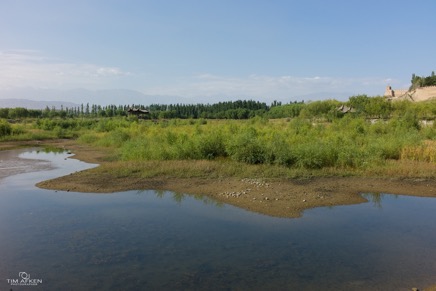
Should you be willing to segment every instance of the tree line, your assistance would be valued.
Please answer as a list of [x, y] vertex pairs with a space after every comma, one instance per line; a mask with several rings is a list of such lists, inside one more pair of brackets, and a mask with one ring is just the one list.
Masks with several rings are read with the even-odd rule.
[[436, 76], [434, 71], [432, 71], [431, 75], [426, 77], [424, 76], [421, 77], [414, 74], [412, 76], [411, 83], [412, 83], [410, 88], [408, 89], [414, 89], [422, 87], [431, 86], [436, 86]]
[[146, 106], [142, 104], [120, 105], [114, 105], [102, 106], [88, 103], [75, 107], [62, 107], [59, 109], [46, 107], [45, 109], [7, 108], [0, 108], [0, 118], [8, 119], [31, 118], [50, 118], [59, 117], [63, 118], [86, 117], [104, 117], [127, 116], [127, 109], [134, 108], [146, 109], [150, 111], [148, 118], [156, 119], [161, 118], [169, 119], [172, 118], [190, 118], [194, 119], [199, 118], [224, 119], [247, 119], [255, 116], [264, 114], [272, 107], [281, 105], [281, 103], [276, 101], [269, 106], [265, 103], [251, 100], [239, 100], [235, 101], [220, 102], [213, 104], [153, 104]]
[[[75, 107], [55, 109], [47, 107], [43, 109], [9, 108], [0, 108], [0, 119], [41, 118], [90, 118], [123, 117], [128, 116], [127, 109], [132, 108], [148, 109], [150, 113], [142, 118], [149, 119], [171, 119], [175, 118], [184, 119], [247, 119], [259, 116], [265, 118], [293, 118], [297, 117], [310, 118], [321, 118], [329, 120], [342, 117], [347, 114], [367, 118], [389, 118], [409, 111], [421, 119], [434, 119], [436, 115], [436, 101], [422, 102], [415, 103], [407, 101], [403, 102], [392, 102], [381, 96], [371, 97], [364, 95], [351, 96], [347, 102], [328, 100], [308, 102], [292, 102], [285, 104], [276, 101], [269, 105], [265, 103], [251, 100], [243, 100], [223, 102], [212, 104], [154, 104], [147, 106], [141, 104], [121, 105], [111, 105], [105, 106], [85, 104]], [[340, 109], [345, 106], [351, 110], [346, 111]]]
[[156, 119], [157, 118], [166, 118], [164, 119], [173, 118], [190, 118], [195, 119], [199, 118], [212, 119], [247, 119], [255, 116], [262, 115], [269, 111], [269, 110], [276, 102], [269, 106], [266, 103], [252, 100], [239, 100], [235, 101], [220, 102], [213, 104], [172, 104], [168, 105], [158, 104], [153, 104], [146, 108], [150, 110], [150, 118]]
[[110, 105], [106, 106], [94, 105], [96, 104], [90, 105], [88, 102], [86, 105], [82, 104], [76, 107], [63, 107], [62, 105], [60, 109], [56, 109], [55, 107], [49, 108], [48, 106], [44, 109], [29, 109], [20, 107], [14, 108], [0, 108], [0, 118], [8, 119], [29, 118], [50, 118], [59, 117], [63, 118], [84, 117], [106, 117], [123, 116], [127, 116], [127, 109], [130, 107], [127, 105]]

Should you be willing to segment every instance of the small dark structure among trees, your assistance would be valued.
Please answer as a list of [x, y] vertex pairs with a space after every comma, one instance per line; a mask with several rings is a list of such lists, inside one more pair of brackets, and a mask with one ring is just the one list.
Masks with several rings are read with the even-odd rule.
[[145, 109], [135, 108], [129, 108], [127, 111], [128, 114], [132, 114], [138, 116], [138, 118], [144, 118], [146, 114], [147, 115], [151, 113], [149, 111]]
[[342, 105], [337, 108], [337, 111], [345, 114], [346, 113], [353, 113], [357, 111], [353, 108], [353, 107], [345, 105]]

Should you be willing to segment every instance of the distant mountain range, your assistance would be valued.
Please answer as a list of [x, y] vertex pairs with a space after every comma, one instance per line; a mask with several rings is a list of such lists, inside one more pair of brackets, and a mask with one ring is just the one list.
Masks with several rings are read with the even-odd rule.
[[[37, 109], [54, 106], [59, 109], [62, 104], [65, 108], [82, 104], [95, 104], [104, 106], [112, 104], [117, 105], [144, 104], [142, 105], [157, 104], [192, 103], [191, 99], [174, 96], [158, 96], [146, 95], [138, 91], [122, 89], [110, 90], [95, 90], [79, 89], [65, 90], [45, 89], [23, 88], [8, 90], [6, 89], [0, 90], [0, 107], [24, 107], [30, 109]], [[51, 100], [49, 101], [41, 101], [43, 100]]]
[[75, 103], [70, 102], [56, 101], [37, 101], [25, 99], [0, 99], [0, 108], [12, 108], [21, 107], [29, 109], [45, 109], [46, 107], [59, 109], [63, 106], [65, 108], [67, 108], [76, 107], [80, 105]]
[[177, 96], [147, 95], [135, 90], [120, 89], [106, 90], [96, 90], [78, 89], [66, 90], [46, 89], [24, 88], [9, 89], [0, 89], [0, 108], [10, 107], [8, 108], [21, 107], [32, 109], [43, 109], [47, 107], [60, 109], [61, 106], [65, 107], [76, 107], [82, 104], [94, 104], [103, 106], [112, 104], [117, 105], [134, 105], [169, 104], [195, 104], [199, 103], [206, 104], [211, 104], [225, 101], [248, 100], [253, 100], [267, 103], [268, 105], [275, 100], [280, 101], [284, 104], [295, 101], [303, 101], [333, 99], [344, 101], [354, 94], [342, 92], [338, 93], [320, 92], [311, 94], [292, 96], [292, 95], [287, 98], [263, 98], [259, 99], [246, 96], [239, 96], [233, 98], [220, 96], [201, 98], [188, 98]]

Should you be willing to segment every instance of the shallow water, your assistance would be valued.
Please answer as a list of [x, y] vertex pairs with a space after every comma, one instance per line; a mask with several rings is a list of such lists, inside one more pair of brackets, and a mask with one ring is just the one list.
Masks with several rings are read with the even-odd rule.
[[[39, 181], [81, 170], [92, 166], [73, 159], [66, 159], [69, 155], [62, 153], [33, 152], [12, 151], [0, 152], [0, 178], [9, 174], [4, 168], [20, 166], [7, 177], [0, 180], [0, 290], [130, 290], [397, 290], [409, 290], [413, 287], [424, 287], [436, 282], [436, 199], [389, 195], [365, 195], [371, 202], [357, 205], [314, 209], [306, 211], [301, 219], [274, 218], [253, 213], [228, 205], [217, 203], [205, 197], [153, 191], [132, 191], [110, 194], [89, 194], [38, 189], [33, 185]], [[19, 279], [19, 272], [25, 272], [33, 279], [43, 280], [36, 287], [10, 286], [10, 279]]]

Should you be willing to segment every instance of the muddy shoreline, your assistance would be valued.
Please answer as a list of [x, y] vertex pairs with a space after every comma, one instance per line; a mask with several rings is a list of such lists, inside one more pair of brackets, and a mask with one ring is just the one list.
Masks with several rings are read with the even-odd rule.
[[36, 186], [47, 189], [81, 192], [107, 193], [131, 190], [147, 189], [152, 190], [165, 190], [187, 194], [204, 195], [221, 202], [266, 215], [278, 217], [299, 217], [307, 209], [326, 206], [347, 205], [368, 202], [359, 193], [384, 193], [432, 197], [436, 195], [436, 185], [434, 181], [420, 180], [406, 180], [366, 178], [315, 178], [304, 180], [284, 180], [240, 179], [228, 178], [220, 180], [195, 178], [183, 179], [173, 178], [169, 179], [161, 178], [141, 179], [135, 178], [94, 175], [90, 169], [79, 173], [42, 182]]
[[[307, 209], [317, 207], [356, 204], [367, 202], [359, 193], [384, 193], [432, 197], [436, 197], [436, 182], [432, 179], [417, 179], [350, 177], [317, 177], [305, 179], [240, 179], [231, 177], [215, 179], [209, 178], [184, 178], [164, 177], [142, 178], [138, 176], [118, 176], [108, 171], [98, 171], [91, 169], [54, 179], [37, 183], [38, 187], [46, 189], [81, 192], [107, 193], [131, 190], [166, 190], [186, 194], [205, 195], [221, 202], [266, 215], [278, 217], [299, 217]], [[0, 144], [1, 149], [36, 146], [48, 146], [68, 149], [74, 153], [74, 158], [91, 163], [97, 163], [103, 166], [110, 163], [107, 159], [109, 154], [106, 149], [100, 149], [77, 144], [74, 140], [57, 140], [55, 141], [33, 142], [20, 143], [16, 142]]]

